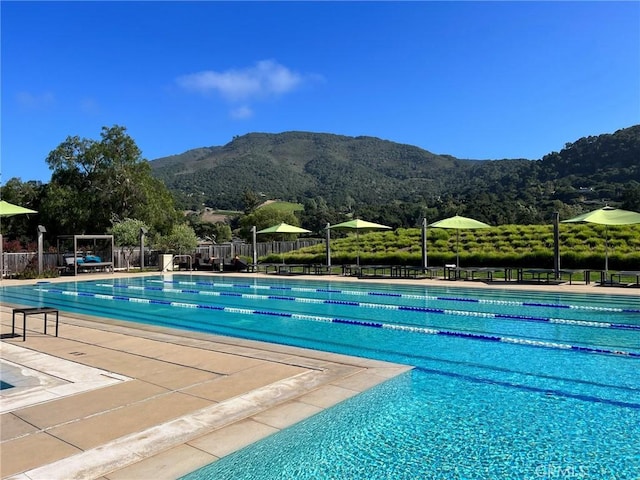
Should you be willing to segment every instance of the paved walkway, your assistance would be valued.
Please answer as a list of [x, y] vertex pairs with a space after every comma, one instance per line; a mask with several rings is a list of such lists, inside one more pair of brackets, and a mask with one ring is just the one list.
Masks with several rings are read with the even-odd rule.
[[[171, 479], [181, 476], [334, 405], [396, 375], [406, 371], [409, 367], [377, 361], [271, 344], [67, 314], [60, 316], [60, 336], [43, 335], [43, 320], [33, 317], [28, 318], [26, 343], [19, 337], [11, 337], [11, 305], [0, 305], [2, 373], [15, 387], [1, 391], [0, 473], [2, 478], [21, 479]], [[506, 288], [562, 291], [640, 294], [639, 289], [599, 288], [590, 285], [510, 285]], [[469, 286], [471, 282], [443, 282], [419, 280], [396, 283], [419, 283]], [[27, 283], [3, 280], [2, 285]], [[78, 280], [99, 278], [92, 276], [78, 276]], [[504, 284], [494, 284], [487, 287], [502, 288]], [[485, 287], [484, 282], [472, 286]], [[383, 280], [366, 281], [388, 283]]]
[[26, 343], [19, 337], [11, 338], [11, 308], [4, 304], [0, 307], [2, 371], [17, 387], [2, 390], [1, 418], [0, 470], [2, 478], [29, 479], [107, 479], [176, 478], [319, 412], [405, 371], [408, 367], [383, 362], [232, 338], [145, 326], [140, 326], [79, 316], [60, 315], [60, 337], [43, 334], [43, 321], [35, 317], [28, 318]]

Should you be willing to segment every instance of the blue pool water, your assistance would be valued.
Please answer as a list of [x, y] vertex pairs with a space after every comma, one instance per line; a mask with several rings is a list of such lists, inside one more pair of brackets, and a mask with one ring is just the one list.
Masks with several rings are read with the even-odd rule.
[[310, 479], [433, 478], [441, 479], [638, 478], [640, 466], [640, 297], [600, 294], [587, 295], [437, 287], [428, 284], [412, 286], [228, 277], [178, 275], [1, 288], [3, 301], [36, 306], [45, 304], [69, 311], [306, 347], [414, 365], [415, 369], [309, 419], [184, 477], [188, 479], [221, 479], [306, 478]]

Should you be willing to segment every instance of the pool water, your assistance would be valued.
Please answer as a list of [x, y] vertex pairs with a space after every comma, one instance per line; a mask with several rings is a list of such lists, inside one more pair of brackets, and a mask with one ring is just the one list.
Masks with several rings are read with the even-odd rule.
[[417, 368], [191, 474], [184, 479], [379, 478], [505, 479], [564, 478], [638, 478], [640, 463], [640, 297], [602, 294], [571, 294], [435, 287], [431, 285], [407, 286], [354, 283], [177, 275], [2, 288], [3, 301], [35, 306], [44, 304], [68, 311], [287, 344], [413, 365]]

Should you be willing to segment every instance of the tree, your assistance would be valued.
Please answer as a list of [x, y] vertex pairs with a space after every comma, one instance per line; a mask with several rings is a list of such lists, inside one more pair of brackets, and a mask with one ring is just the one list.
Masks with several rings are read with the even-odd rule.
[[635, 211], [640, 211], [640, 183], [633, 181], [631, 181], [626, 187], [624, 191], [622, 207], [624, 209]]
[[[247, 241], [251, 240], [251, 229], [254, 225], [259, 230], [284, 222], [292, 225], [299, 226], [299, 221], [293, 212], [280, 210], [268, 207], [262, 207], [245, 216], [240, 219], [240, 228], [239, 235]], [[264, 240], [269, 240], [268, 235], [264, 235]], [[283, 238], [283, 234], [279, 234], [279, 239]]]
[[46, 160], [53, 173], [43, 200], [43, 211], [53, 225], [51, 229], [58, 233], [100, 233], [108, 230], [113, 216], [139, 219], [158, 231], [166, 233], [178, 219], [172, 195], [162, 182], [152, 176], [150, 166], [141, 156], [141, 152], [131, 137], [126, 134], [126, 128], [117, 125], [110, 128], [103, 127], [100, 141], [76, 137], [69, 137], [48, 155]]
[[242, 200], [244, 213], [248, 214], [252, 212], [260, 205], [261, 201], [257, 194], [251, 191], [247, 190], [243, 194]]
[[204, 221], [199, 213], [191, 213], [186, 217], [188, 224], [192, 227], [196, 234], [201, 239], [210, 239], [217, 243], [221, 243], [229, 241], [232, 239], [232, 234], [231, 227], [227, 224], [223, 222], [210, 222]]
[[174, 225], [169, 235], [159, 237], [155, 242], [155, 246], [160, 250], [168, 252], [172, 252], [178, 254], [187, 254], [194, 251], [198, 244], [198, 239], [193, 229], [189, 226], [185, 224]]
[[20, 178], [14, 177], [7, 181], [5, 185], [0, 188], [0, 199], [4, 200], [11, 203], [38, 211], [39, 214], [19, 215], [3, 218], [0, 223], [1, 233], [5, 236], [5, 240], [14, 239], [26, 245], [35, 238], [37, 225], [43, 223], [40, 213], [40, 200], [44, 187], [42, 183], [38, 181], [34, 181], [22, 182]]
[[[140, 235], [142, 229], [149, 231], [149, 227], [145, 223], [140, 220], [127, 218], [121, 221], [119, 220], [114, 220], [113, 225], [110, 230], [111, 234], [114, 235], [114, 241], [117, 246], [124, 247], [125, 257], [127, 264], [127, 272], [130, 267], [130, 259], [134, 250], [140, 243]], [[145, 255], [142, 251], [140, 255]]]
[[223, 222], [216, 222], [214, 225], [215, 229], [214, 231], [216, 243], [221, 243], [228, 242], [232, 240], [232, 231], [230, 225]]
[[308, 229], [319, 235], [324, 235], [326, 226], [327, 223], [334, 224], [342, 220], [343, 216], [338, 213], [335, 209], [328, 206], [327, 203], [323, 197], [317, 197], [314, 199], [305, 199], [303, 203], [305, 209], [299, 214], [302, 224]]

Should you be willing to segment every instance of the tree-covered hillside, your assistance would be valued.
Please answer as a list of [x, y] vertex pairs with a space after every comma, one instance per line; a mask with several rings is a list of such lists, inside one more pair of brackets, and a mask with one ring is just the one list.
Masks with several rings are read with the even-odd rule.
[[614, 133], [582, 138], [538, 160], [509, 159], [486, 161], [461, 160], [447, 155], [437, 155], [420, 148], [370, 137], [350, 137], [330, 134], [303, 132], [287, 132], [279, 134], [253, 133], [237, 137], [225, 146], [196, 149], [150, 162], [155, 176], [163, 180], [184, 208], [200, 209], [204, 206], [225, 209], [242, 209], [243, 196], [247, 191], [263, 197], [303, 203], [312, 201], [340, 211], [378, 218], [384, 217], [395, 226], [413, 226], [423, 214], [433, 218], [459, 213], [496, 224], [515, 223], [547, 223], [552, 211], [560, 211], [563, 217], [577, 213], [597, 204], [610, 203], [632, 209], [640, 209], [640, 124]]
[[432, 154], [419, 148], [369, 137], [356, 137], [300, 132], [288, 132], [280, 134], [268, 134], [254, 133], [238, 137], [223, 147], [197, 150], [151, 162], [155, 174], [192, 207], [197, 207], [197, 201], [216, 208], [241, 208], [242, 192], [253, 191], [267, 197], [299, 202], [307, 198], [323, 197], [330, 205], [339, 206], [351, 203], [382, 204], [397, 200], [406, 201], [433, 198], [444, 192], [460, 170], [468, 168], [470, 162]]

